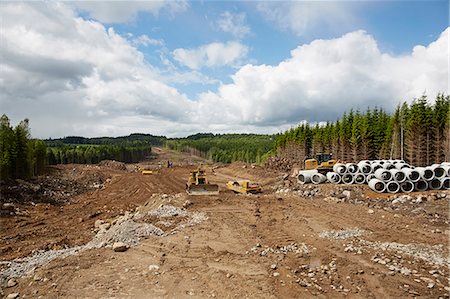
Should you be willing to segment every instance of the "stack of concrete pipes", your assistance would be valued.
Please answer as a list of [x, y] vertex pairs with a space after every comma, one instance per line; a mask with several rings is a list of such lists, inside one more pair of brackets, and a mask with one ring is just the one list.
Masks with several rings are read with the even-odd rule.
[[409, 165], [402, 160], [363, 160], [358, 163], [338, 163], [334, 165], [333, 172], [328, 172], [326, 176], [315, 170], [300, 171], [298, 175], [298, 180], [300, 184], [310, 183], [319, 184], [327, 181], [334, 184], [368, 184], [371, 189], [377, 192], [383, 192], [394, 193], [403, 192], [424, 191], [430, 189], [441, 189], [450, 190], [450, 163], [446, 162], [425, 167], [416, 167]]

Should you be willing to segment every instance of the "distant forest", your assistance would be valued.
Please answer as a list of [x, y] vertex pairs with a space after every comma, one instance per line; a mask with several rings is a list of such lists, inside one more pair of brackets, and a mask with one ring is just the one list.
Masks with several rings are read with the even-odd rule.
[[278, 136], [276, 143], [277, 154], [282, 155], [294, 156], [300, 161], [319, 152], [331, 152], [336, 159], [347, 162], [368, 159], [398, 159], [403, 158], [406, 162], [416, 166], [423, 166], [450, 160], [450, 96], [439, 94], [433, 104], [428, 103], [426, 95], [416, 100], [410, 105], [406, 103], [398, 106], [392, 115], [379, 108], [368, 109], [364, 112], [352, 110], [343, 114], [342, 118], [334, 122], [329, 122], [322, 126], [305, 123]]

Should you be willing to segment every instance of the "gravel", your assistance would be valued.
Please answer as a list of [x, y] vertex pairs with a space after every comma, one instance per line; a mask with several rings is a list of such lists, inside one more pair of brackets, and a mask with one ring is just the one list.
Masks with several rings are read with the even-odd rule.
[[352, 229], [340, 230], [336, 230], [324, 231], [319, 234], [319, 237], [322, 238], [340, 240], [356, 237], [363, 235], [366, 232], [363, 230], [358, 228], [354, 228]]

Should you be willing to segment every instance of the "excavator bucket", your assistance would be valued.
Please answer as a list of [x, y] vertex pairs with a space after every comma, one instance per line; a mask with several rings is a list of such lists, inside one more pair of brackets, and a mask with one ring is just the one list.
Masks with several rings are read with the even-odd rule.
[[192, 184], [194, 185], [188, 185], [186, 189], [186, 192], [190, 195], [218, 195], [219, 193], [219, 186], [216, 184], [206, 184], [196, 185]]

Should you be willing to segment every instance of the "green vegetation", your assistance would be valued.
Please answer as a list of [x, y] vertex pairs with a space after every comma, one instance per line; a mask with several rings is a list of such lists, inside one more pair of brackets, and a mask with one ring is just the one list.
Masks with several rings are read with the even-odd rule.
[[269, 135], [245, 134], [223, 134], [201, 133], [182, 138], [167, 140], [166, 144], [169, 148], [180, 151], [189, 152], [209, 159], [215, 162], [229, 163], [237, 161], [242, 161], [250, 163], [260, 163], [267, 157], [269, 152], [273, 149], [275, 142], [275, 136]]
[[322, 126], [316, 125], [303, 124], [278, 136], [276, 143], [277, 150], [281, 151], [289, 145], [294, 145], [297, 151], [302, 153], [303, 158], [321, 152], [332, 152], [335, 158], [344, 161], [357, 161], [365, 159], [399, 159], [403, 156], [404, 160], [410, 164], [418, 166], [449, 161], [450, 149], [450, 96], [439, 94], [433, 104], [428, 103], [426, 96], [422, 96], [410, 105], [406, 103], [398, 107], [392, 115], [378, 108], [369, 109], [364, 113], [352, 110], [343, 114], [342, 118], [333, 123], [329, 122]]
[[4, 180], [12, 178], [27, 178], [32, 176], [41, 174], [44, 170], [47, 161], [46, 154], [46, 145], [42, 140], [32, 139], [30, 138], [29, 127], [28, 128], [29, 123], [28, 119], [22, 120], [14, 129], [10, 124], [10, 120], [6, 115], [2, 115], [0, 119], [0, 179]]

